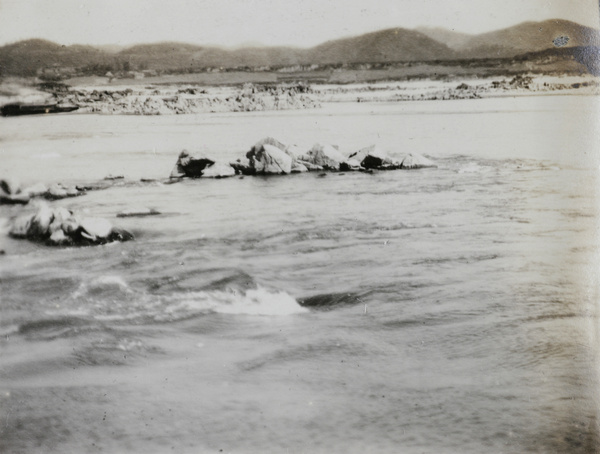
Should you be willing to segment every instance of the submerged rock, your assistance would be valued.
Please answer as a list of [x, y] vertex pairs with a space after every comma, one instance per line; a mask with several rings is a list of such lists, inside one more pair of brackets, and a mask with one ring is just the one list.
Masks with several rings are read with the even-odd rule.
[[432, 161], [419, 154], [411, 153], [405, 157], [402, 162], [400, 168], [405, 169], [434, 168], [438, 166]]
[[47, 205], [41, 205], [35, 213], [21, 216], [14, 220], [8, 234], [14, 238], [27, 239], [33, 241], [45, 242], [50, 245], [92, 245], [103, 244], [115, 241], [126, 241], [134, 239], [133, 234], [124, 230], [113, 228], [110, 222], [102, 218], [81, 218], [65, 208], [50, 209]]
[[14, 180], [4, 179], [0, 181], [0, 203], [5, 204], [27, 204], [32, 198], [41, 197], [51, 200], [55, 200], [69, 197], [73, 197], [85, 194], [85, 191], [73, 186], [65, 186], [60, 183], [54, 184], [48, 188], [42, 183], [37, 183], [26, 188], [22, 189], [18, 183]]
[[74, 197], [79, 196], [85, 194], [85, 191], [81, 190], [74, 186], [64, 186], [60, 183], [52, 185], [43, 195], [46, 199], [51, 200], [57, 200], [70, 197]]
[[132, 209], [124, 210], [120, 212], [115, 216], [119, 217], [141, 217], [155, 215], [160, 215], [161, 213], [155, 209], [149, 208], [140, 208], [136, 209]]

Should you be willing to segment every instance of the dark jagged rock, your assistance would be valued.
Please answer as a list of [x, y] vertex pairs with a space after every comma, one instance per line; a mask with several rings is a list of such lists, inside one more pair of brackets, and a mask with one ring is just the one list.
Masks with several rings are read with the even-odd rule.
[[4, 179], [0, 179], [0, 204], [25, 204], [29, 203], [30, 197], [28, 194], [22, 192], [20, 184], [16, 179], [10, 178], [6, 178]]
[[170, 175], [171, 178], [180, 178], [185, 177], [196, 178], [200, 178], [205, 168], [214, 164], [214, 160], [201, 156], [191, 156], [187, 150], [183, 150], [179, 156], [175, 166]]
[[247, 159], [244, 163], [239, 159], [234, 162], [230, 163], [230, 165], [235, 171], [238, 175], [255, 175], [256, 173], [255, 169], [251, 166], [249, 161]]
[[52, 209], [45, 205], [41, 205], [35, 213], [21, 216], [14, 220], [8, 234], [14, 238], [25, 239], [40, 242], [55, 246], [74, 245], [80, 246], [104, 244], [116, 241], [126, 241], [134, 239], [134, 235], [123, 229], [114, 228], [109, 221], [101, 218], [81, 217], [62, 207]]
[[349, 158], [359, 162], [361, 167], [368, 169], [376, 169], [387, 170], [396, 168], [400, 168], [400, 162], [397, 161], [391, 158], [382, 150], [376, 145], [371, 145], [351, 154]]

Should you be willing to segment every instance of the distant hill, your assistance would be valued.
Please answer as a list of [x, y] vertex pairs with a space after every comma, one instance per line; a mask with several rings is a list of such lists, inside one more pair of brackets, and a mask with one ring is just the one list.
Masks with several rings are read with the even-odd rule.
[[447, 60], [455, 58], [455, 52], [445, 45], [434, 40], [419, 32], [398, 28], [394, 28], [349, 38], [330, 41], [308, 50], [308, 61], [319, 64], [330, 63], [371, 63], [413, 61]]
[[419, 29], [425, 34], [432, 38], [444, 43], [454, 50], [463, 58], [510, 58], [522, 54], [560, 47], [596, 46], [600, 45], [599, 31], [570, 21], [554, 19], [541, 22], [526, 22], [512, 27], [477, 35], [471, 35], [453, 32], [442, 29]]
[[110, 57], [104, 52], [93, 47], [80, 45], [64, 46], [48, 41], [37, 39], [32, 39], [0, 47], [0, 75], [9, 74], [30, 76], [35, 75], [39, 68], [74, 67], [83, 67], [96, 64], [106, 64], [110, 62]]
[[[264, 68], [303, 65], [416, 62], [474, 59], [512, 58], [519, 55], [535, 53], [550, 49], [600, 46], [599, 31], [566, 20], [549, 20], [542, 22], [528, 22], [504, 29], [477, 35], [470, 35], [438, 28], [421, 28], [417, 30], [394, 28], [326, 42], [320, 45], [307, 49], [287, 47], [260, 47], [227, 48], [179, 43], [142, 44], [125, 48], [117, 46], [64, 46], [44, 40], [34, 39], [0, 47], [0, 75], [13, 75], [30, 76], [42, 74], [48, 78], [61, 77], [70, 72], [102, 75], [109, 71], [113, 72], [150, 70], [170, 72], [193, 72], [213, 68]], [[564, 52], [555, 55], [566, 57]]]

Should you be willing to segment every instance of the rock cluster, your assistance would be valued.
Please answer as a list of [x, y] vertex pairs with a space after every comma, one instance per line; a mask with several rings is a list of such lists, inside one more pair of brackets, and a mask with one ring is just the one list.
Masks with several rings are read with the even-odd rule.
[[128, 241], [134, 238], [133, 234], [123, 229], [114, 228], [108, 220], [100, 218], [88, 217], [82, 217], [65, 208], [60, 207], [53, 209], [44, 204], [39, 207], [36, 212], [18, 217], [12, 223], [9, 233], [13, 238], [26, 239], [56, 246], [82, 245], [95, 245], [108, 243], [116, 241]]
[[86, 192], [74, 186], [66, 186], [59, 183], [54, 184], [48, 187], [42, 183], [38, 183], [28, 187], [24, 188], [14, 179], [6, 178], [0, 180], [0, 204], [27, 204], [32, 199], [37, 197], [44, 198], [48, 200], [55, 200], [83, 195]]
[[362, 171], [429, 168], [438, 166], [434, 162], [420, 155], [413, 153], [406, 156], [402, 161], [389, 157], [385, 151], [374, 145], [360, 150], [347, 156], [341, 152], [337, 146], [326, 144], [317, 144], [305, 151], [294, 145], [288, 146], [271, 137], [267, 137], [257, 142], [246, 154], [246, 160], [240, 159], [230, 163], [217, 162], [203, 155], [192, 156], [187, 150], [182, 151], [170, 176], [172, 178], [228, 177], [236, 174], [249, 175], [286, 174], [313, 171]]

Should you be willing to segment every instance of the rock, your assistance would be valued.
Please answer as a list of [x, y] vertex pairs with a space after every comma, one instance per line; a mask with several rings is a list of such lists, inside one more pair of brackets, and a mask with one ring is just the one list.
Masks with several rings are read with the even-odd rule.
[[415, 153], [411, 153], [404, 158], [401, 164], [400, 168], [405, 169], [413, 169], [428, 168], [437, 167], [437, 164], [421, 155]]
[[9, 231], [9, 235], [15, 238], [26, 238], [28, 234], [31, 225], [32, 215], [24, 215], [17, 218], [13, 222], [11, 227]]
[[113, 242], [117, 241], [119, 242], [130, 241], [135, 239], [134, 235], [126, 230], [119, 228], [113, 228], [108, 238], [108, 242]]
[[305, 167], [310, 171], [320, 171], [324, 170], [323, 166], [316, 165], [310, 162], [302, 160], [297, 160], [296, 163]]
[[140, 208], [138, 209], [134, 209], [124, 210], [117, 214], [117, 217], [139, 217], [155, 215], [160, 215], [161, 213], [155, 209], [147, 208]]
[[64, 198], [68, 197], [67, 190], [57, 185], [52, 185], [46, 193], [48, 198], [57, 199]]
[[45, 242], [50, 245], [79, 245], [102, 244], [113, 241], [125, 241], [133, 239], [133, 235], [125, 230], [113, 228], [108, 220], [97, 218], [80, 218], [65, 208], [57, 208], [53, 210], [46, 205], [41, 205], [35, 213], [19, 217], [13, 222], [8, 235], [17, 238]]
[[34, 215], [31, 219], [30, 227], [27, 233], [28, 237], [39, 238], [43, 238], [49, 234], [49, 227], [52, 222], [53, 218], [53, 211], [46, 205], [42, 205]]
[[20, 184], [18, 180], [14, 178], [5, 178], [0, 180], [0, 189], [4, 194], [9, 195], [15, 195], [21, 192]]
[[2, 193], [0, 193], [0, 204], [21, 204], [23, 205], [29, 203], [30, 199], [30, 197], [26, 194], [19, 194], [9, 195]]
[[69, 210], [63, 207], [58, 207], [53, 210], [53, 220], [56, 221], [60, 222], [61, 224], [69, 219], [73, 216], [73, 213]]
[[28, 195], [30, 197], [34, 197], [43, 196], [47, 191], [48, 193], [48, 187], [42, 183], [40, 182], [26, 188], [22, 191], [23, 193]]
[[351, 159], [348, 159], [344, 162], [340, 164], [340, 170], [345, 171], [351, 170], [350, 171], [360, 170], [363, 168], [360, 164], [360, 162], [355, 159], [349, 158]]
[[111, 181], [115, 180], [124, 179], [124, 176], [122, 175], [115, 175], [109, 174], [103, 179], [106, 180]]
[[308, 172], [308, 168], [305, 165], [298, 161], [294, 161], [292, 162], [291, 173], [301, 173]]
[[66, 187], [59, 183], [57, 184], [53, 184], [44, 195], [45, 198], [49, 200], [57, 200], [70, 197], [74, 197], [85, 194], [85, 192], [80, 190], [76, 187]]
[[202, 177], [209, 178], [224, 178], [236, 175], [236, 171], [229, 163], [215, 162], [214, 164], [205, 168], [202, 172]]
[[101, 218], [83, 218], [80, 223], [81, 233], [84, 237], [89, 239], [93, 241], [100, 239], [107, 239], [110, 234], [112, 229], [112, 225], [108, 220]]
[[51, 235], [48, 240], [51, 244], [55, 245], [59, 245], [72, 244], [72, 239], [67, 236], [63, 230], [59, 229], [51, 233]]
[[258, 141], [251, 149], [246, 156], [249, 157], [248, 154], [252, 153], [256, 153], [260, 151], [264, 145], [269, 145], [277, 148], [282, 151], [286, 151], [286, 146], [277, 140], [271, 137], [267, 137]]
[[254, 175], [257, 171], [251, 166], [249, 161], [247, 159], [244, 163], [239, 159], [234, 162], [230, 163], [230, 166], [235, 170], [236, 174], [247, 175]]
[[184, 177], [197, 178], [201, 177], [204, 169], [209, 166], [215, 164], [214, 160], [201, 156], [191, 156], [187, 150], [183, 150], [179, 156], [175, 166], [170, 175], [170, 178], [180, 178]]
[[75, 235], [79, 228], [79, 219], [73, 217], [61, 223], [61, 229], [68, 235]]
[[292, 146], [288, 146], [284, 151], [294, 160], [300, 160], [302, 156], [306, 154], [306, 150], [301, 149], [299, 146], [295, 145], [290, 145]]
[[371, 145], [360, 150], [350, 155], [349, 159], [353, 159], [359, 162], [362, 167], [366, 169], [373, 169], [388, 168], [391, 166], [395, 166], [399, 168], [400, 163], [389, 157], [385, 151], [384, 151], [376, 145]]
[[291, 173], [292, 162], [292, 158], [281, 149], [269, 144], [264, 144], [259, 151], [253, 151], [249, 152], [250, 165], [253, 167], [256, 173], [267, 174], [287, 174]]
[[4, 179], [0, 179], [0, 204], [26, 204], [30, 201], [30, 196], [26, 194], [21, 191], [20, 183], [16, 179], [12, 178], [6, 178]]
[[320, 166], [324, 169], [335, 170], [339, 170], [340, 164], [347, 160], [338, 149], [331, 145], [327, 145], [315, 144], [306, 154], [301, 157], [302, 163], [307, 162], [315, 165]]

